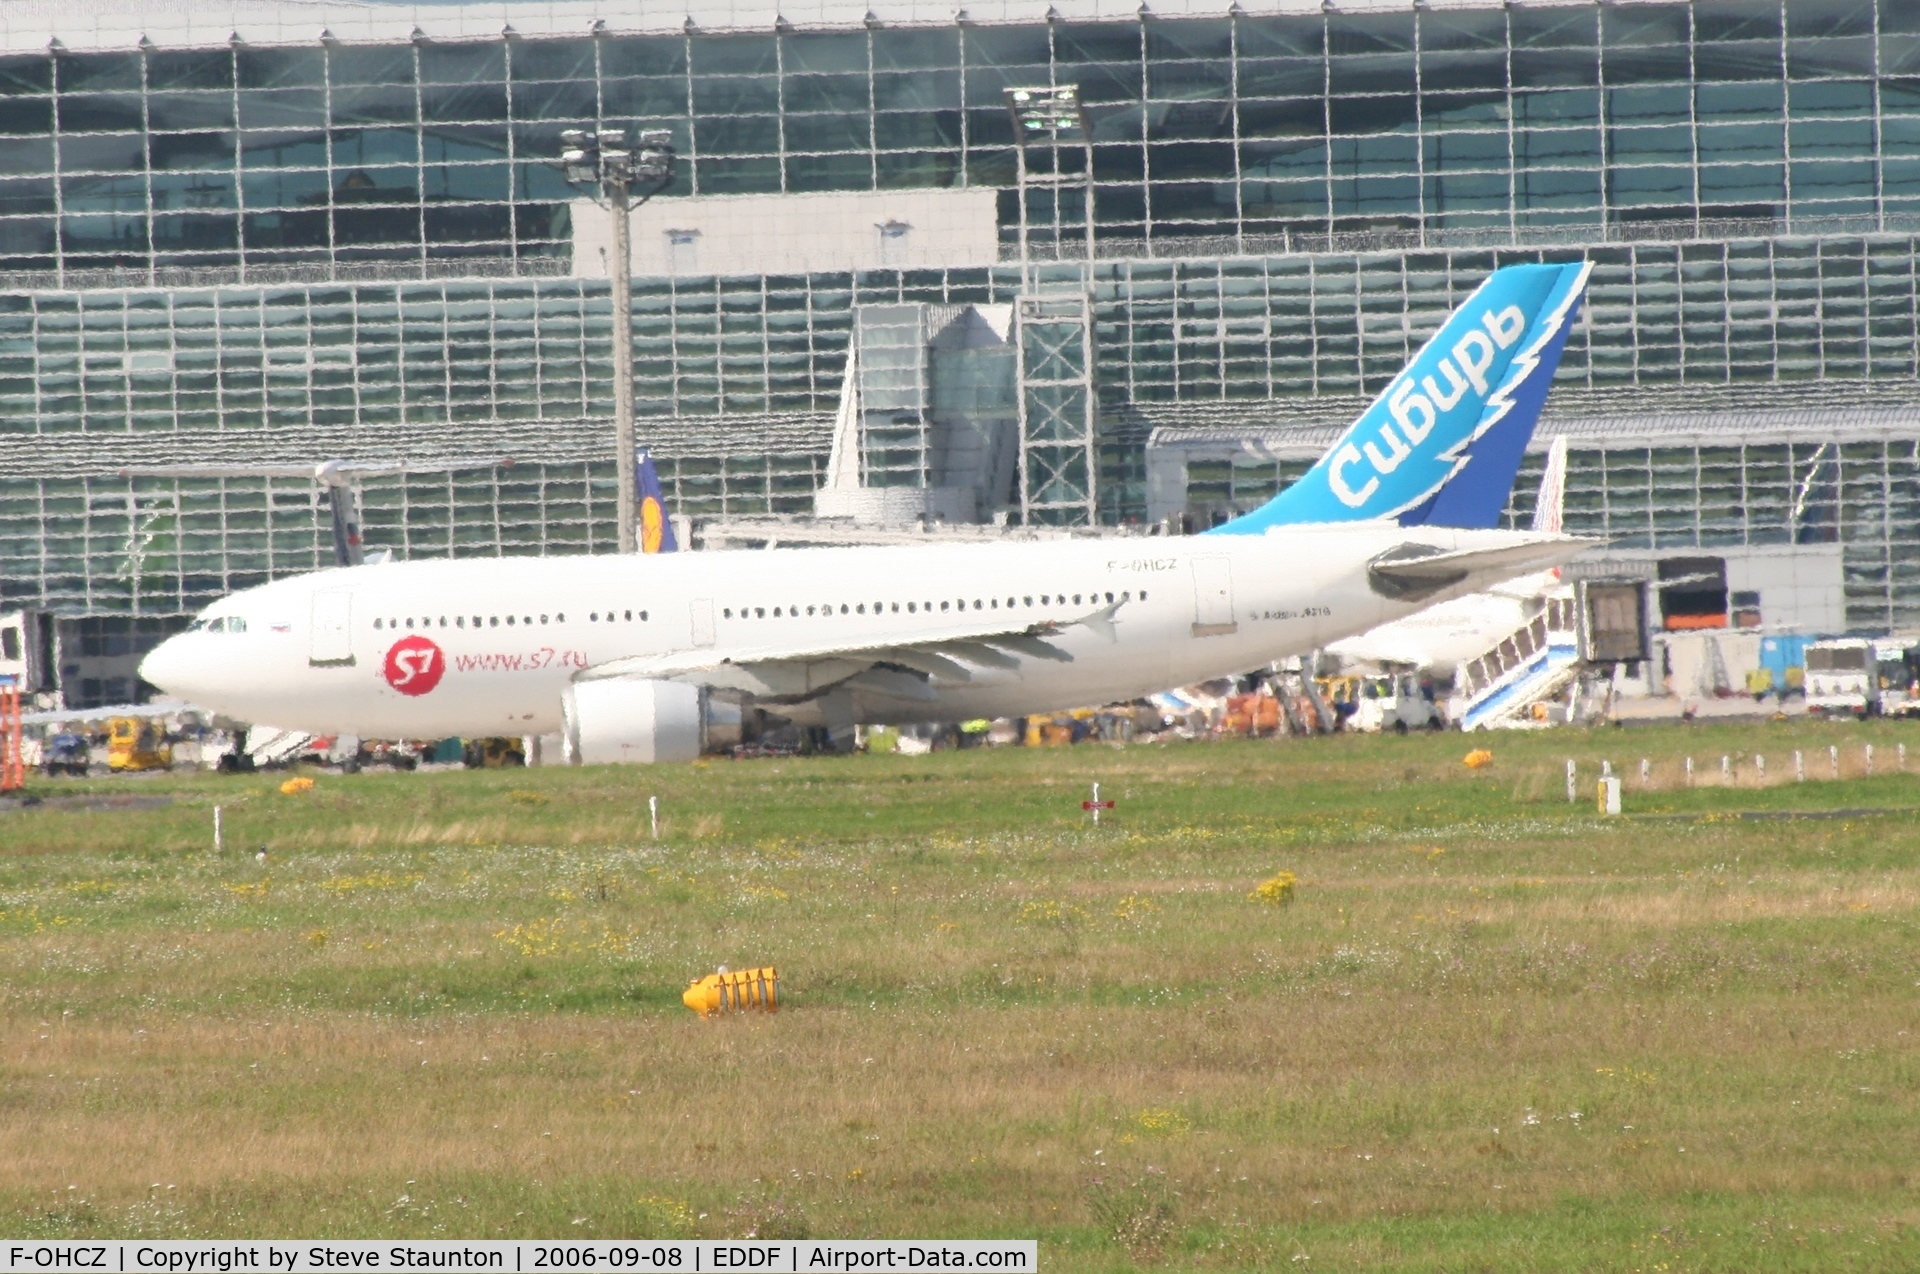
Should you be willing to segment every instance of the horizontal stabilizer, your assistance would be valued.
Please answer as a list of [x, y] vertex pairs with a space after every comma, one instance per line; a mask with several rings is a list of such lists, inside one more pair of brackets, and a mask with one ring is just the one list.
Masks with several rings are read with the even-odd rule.
[[1412, 542], [1387, 550], [1370, 560], [1367, 570], [1369, 585], [1379, 595], [1398, 601], [1421, 601], [1448, 590], [1477, 588], [1500, 580], [1558, 565], [1587, 549], [1605, 543], [1596, 539], [1566, 536], [1543, 536], [1494, 547], [1447, 551]]

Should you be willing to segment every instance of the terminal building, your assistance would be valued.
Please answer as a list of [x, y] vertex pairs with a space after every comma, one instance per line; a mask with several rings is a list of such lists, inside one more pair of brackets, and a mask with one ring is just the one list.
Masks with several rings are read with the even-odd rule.
[[[995, 522], [1198, 530], [1264, 500], [1308, 463], [1491, 268], [1505, 261], [1591, 259], [1592, 287], [1535, 444], [1569, 437], [1568, 529], [1612, 538], [1606, 569], [1660, 578], [1668, 558], [1685, 562], [1684, 627], [1717, 622], [1809, 631], [1920, 631], [1920, 7], [1907, 0], [1695, 0], [1691, 3], [989, 0], [960, 7], [824, 1], [432, 4], [73, 0], [0, 9], [0, 608], [51, 615], [37, 643], [72, 705], [127, 697], [135, 654], [219, 594], [333, 560], [325, 461], [354, 464], [367, 544], [401, 557], [610, 551], [616, 541], [608, 214], [555, 164], [567, 128], [667, 128], [680, 158], [674, 183], [634, 212], [632, 309], [639, 423], [677, 511], [698, 521]], [[1517, 487], [1512, 516], [1527, 516], [1536, 456]]]

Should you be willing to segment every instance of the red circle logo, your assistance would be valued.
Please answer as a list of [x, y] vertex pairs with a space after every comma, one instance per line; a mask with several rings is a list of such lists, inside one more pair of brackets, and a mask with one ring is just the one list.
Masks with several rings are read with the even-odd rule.
[[421, 635], [409, 635], [396, 642], [387, 653], [384, 665], [384, 676], [390, 686], [403, 695], [418, 696], [426, 694], [435, 688], [444, 673], [445, 661], [442, 650], [431, 640]]

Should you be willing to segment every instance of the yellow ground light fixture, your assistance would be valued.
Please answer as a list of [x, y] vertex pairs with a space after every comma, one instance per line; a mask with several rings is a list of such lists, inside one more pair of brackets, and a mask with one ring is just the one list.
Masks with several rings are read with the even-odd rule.
[[683, 994], [683, 1003], [690, 1009], [707, 1018], [731, 1012], [755, 1009], [772, 1012], [778, 1009], [777, 976], [776, 967], [767, 967], [731, 972], [724, 969], [693, 981]]

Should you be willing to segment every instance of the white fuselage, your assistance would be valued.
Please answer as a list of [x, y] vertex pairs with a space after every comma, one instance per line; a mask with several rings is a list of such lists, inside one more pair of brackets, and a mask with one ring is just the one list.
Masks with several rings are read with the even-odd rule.
[[[871, 723], [1007, 716], [1127, 699], [1182, 684], [1259, 668], [1492, 582], [1482, 575], [1419, 601], [1391, 601], [1368, 587], [1367, 562], [1385, 549], [1412, 543], [1453, 550], [1510, 545], [1537, 536], [1364, 524], [1281, 528], [1263, 535], [694, 552], [662, 555], [440, 560], [326, 570], [239, 592], [206, 609], [201, 627], [169, 639], [143, 663], [142, 676], [169, 693], [240, 720], [314, 732], [393, 738], [537, 734], [560, 729], [562, 695], [574, 674], [617, 660], [699, 651], [736, 664], [795, 647], [858, 650], [915, 642], [964, 622], [1063, 626], [1045, 638], [1056, 657], [1012, 651], [1008, 667], [968, 666], [958, 679], [935, 677], [931, 699], [855, 695], [855, 717]], [[819, 709], [804, 700], [777, 709], [796, 721], [813, 724]], [[1111, 625], [1073, 623], [1110, 604], [1118, 602]]]

